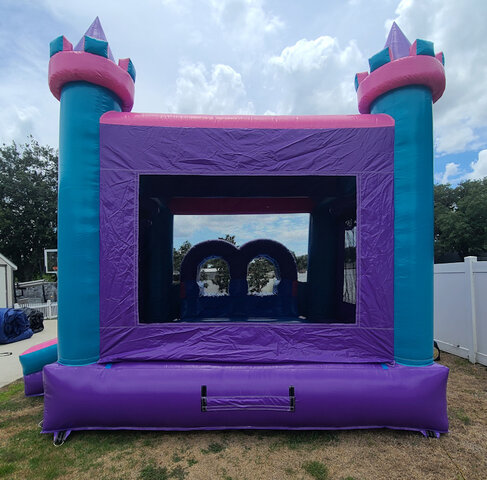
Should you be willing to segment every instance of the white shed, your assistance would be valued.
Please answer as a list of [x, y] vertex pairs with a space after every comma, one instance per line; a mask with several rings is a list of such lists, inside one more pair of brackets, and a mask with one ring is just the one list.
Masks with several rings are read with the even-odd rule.
[[6, 308], [14, 306], [14, 277], [13, 272], [17, 270], [17, 266], [5, 257], [0, 254], [0, 308]]

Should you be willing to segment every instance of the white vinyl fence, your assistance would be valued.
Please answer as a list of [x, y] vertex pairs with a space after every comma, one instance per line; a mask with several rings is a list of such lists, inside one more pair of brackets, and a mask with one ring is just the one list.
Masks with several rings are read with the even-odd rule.
[[434, 268], [434, 337], [440, 349], [468, 359], [473, 363], [477, 362], [487, 366], [487, 261], [478, 262], [476, 257], [466, 257], [463, 263], [437, 264]]
[[44, 319], [52, 319], [58, 317], [58, 306], [57, 302], [52, 302], [48, 299], [47, 303], [24, 304], [18, 305], [20, 304], [15, 304], [15, 308], [28, 308], [35, 309], [41, 311], [44, 315]]

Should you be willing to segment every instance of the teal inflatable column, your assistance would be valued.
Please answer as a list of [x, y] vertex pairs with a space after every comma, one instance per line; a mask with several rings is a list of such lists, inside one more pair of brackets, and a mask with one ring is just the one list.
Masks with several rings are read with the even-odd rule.
[[395, 210], [394, 233], [394, 337], [395, 361], [408, 365], [429, 365], [433, 360], [433, 150], [432, 102], [441, 97], [445, 84], [442, 53], [435, 57], [432, 43], [418, 39], [410, 48], [409, 55], [399, 58], [387, 47], [369, 60], [371, 71], [370, 75], [358, 74], [355, 81], [358, 86], [359, 108], [361, 113], [387, 113], [395, 119], [394, 172], [394, 204]]
[[51, 58], [49, 66], [49, 83], [51, 91], [61, 101], [60, 123], [59, 172], [58, 219], [58, 350], [59, 362], [68, 365], [81, 365], [96, 362], [99, 357], [99, 242], [100, 136], [99, 119], [104, 113], [111, 110], [130, 110], [133, 102], [133, 77], [129, 72], [130, 60], [123, 61], [117, 66], [109, 57], [110, 51], [99, 22], [94, 31], [93, 24], [87, 32], [96, 31], [101, 38], [93, 38], [86, 34], [74, 51], [71, 44], [62, 36], [51, 42]]
[[371, 113], [387, 113], [395, 119], [394, 201], [395, 205], [394, 240], [394, 271], [395, 361], [410, 365], [431, 363], [433, 354], [433, 175], [432, 99], [430, 89], [422, 86], [412, 86], [401, 88], [383, 95], [372, 104]]

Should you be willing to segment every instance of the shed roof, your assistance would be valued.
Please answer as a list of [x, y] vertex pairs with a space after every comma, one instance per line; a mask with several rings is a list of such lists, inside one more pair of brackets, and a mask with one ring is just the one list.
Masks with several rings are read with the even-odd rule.
[[1, 254], [0, 255], [0, 263], [4, 263], [10, 266], [13, 270], [17, 270], [17, 266], [12, 262], [11, 261]]

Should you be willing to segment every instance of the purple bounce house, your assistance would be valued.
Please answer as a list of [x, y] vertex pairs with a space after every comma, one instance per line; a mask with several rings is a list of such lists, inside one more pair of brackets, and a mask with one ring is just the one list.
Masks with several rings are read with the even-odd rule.
[[[414, 430], [437, 435], [448, 430], [446, 395], [448, 368], [433, 363], [433, 178], [432, 103], [441, 97], [445, 86], [443, 53], [435, 54], [432, 42], [417, 39], [412, 45], [394, 23], [384, 49], [369, 59], [370, 72], [357, 74], [355, 81], [360, 114], [344, 116], [217, 116], [132, 113], [135, 69], [129, 58], [115, 63], [98, 18], [74, 48], [62, 35], [50, 43], [49, 87], [61, 104], [58, 262], [59, 279], [58, 361], [44, 368], [45, 408], [43, 430], [64, 439], [71, 430], [112, 429], [167, 430], [214, 429], [324, 429], [387, 428]], [[217, 239], [193, 246], [182, 262], [179, 282], [173, 282], [173, 215], [292, 213], [310, 213], [307, 280], [298, 282], [295, 260], [285, 246], [275, 240], [257, 239], [239, 247]], [[206, 296], [198, 283], [201, 266], [212, 257], [227, 261], [231, 278], [227, 296]], [[246, 278], [249, 263], [260, 256], [273, 261], [279, 282], [272, 296], [250, 294]], [[350, 252], [344, 239], [352, 230], [356, 237], [356, 296], [344, 296], [345, 266]]]

